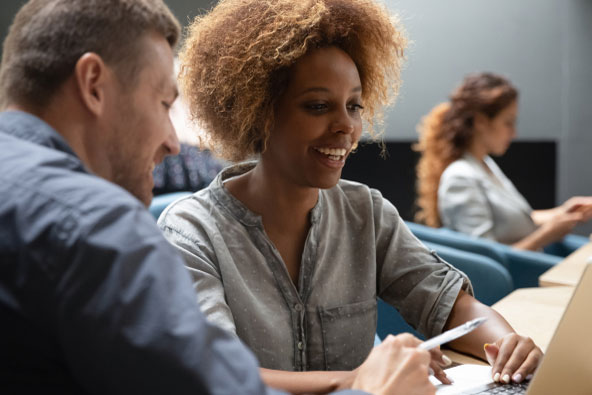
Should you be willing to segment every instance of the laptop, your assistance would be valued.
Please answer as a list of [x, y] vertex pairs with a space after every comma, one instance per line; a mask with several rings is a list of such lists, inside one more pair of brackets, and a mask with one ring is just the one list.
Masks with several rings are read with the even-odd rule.
[[465, 369], [461, 377], [475, 377], [485, 374], [489, 383], [480, 382], [468, 388], [457, 375], [454, 385], [437, 385], [437, 394], [496, 394], [559, 395], [567, 394], [572, 395], [592, 395], [592, 261], [588, 260], [585, 270], [557, 327], [541, 363], [531, 381], [520, 385], [514, 384], [503, 385], [491, 382], [490, 366], [464, 365], [453, 368], [447, 372], [457, 369]]

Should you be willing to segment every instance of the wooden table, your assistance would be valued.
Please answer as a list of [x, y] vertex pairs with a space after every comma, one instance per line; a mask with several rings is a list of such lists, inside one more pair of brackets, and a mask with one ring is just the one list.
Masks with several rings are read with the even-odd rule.
[[560, 286], [558, 287], [530, 288], [518, 289], [496, 303], [492, 307], [502, 315], [519, 334], [530, 336], [541, 349], [545, 351], [574, 291], [575, 288], [571, 287]]
[[[566, 286], [559, 287], [525, 288], [516, 290], [491, 306], [502, 315], [519, 334], [530, 336], [541, 349], [545, 351], [575, 288]], [[451, 350], [444, 350], [445, 354], [455, 362], [460, 363], [469, 363], [484, 364], [486, 363], [473, 357], [458, 353]]]
[[539, 276], [539, 284], [542, 287], [557, 286], [576, 286], [584, 270], [586, 264], [592, 255], [592, 243], [588, 243], [575, 251], [555, 266]]

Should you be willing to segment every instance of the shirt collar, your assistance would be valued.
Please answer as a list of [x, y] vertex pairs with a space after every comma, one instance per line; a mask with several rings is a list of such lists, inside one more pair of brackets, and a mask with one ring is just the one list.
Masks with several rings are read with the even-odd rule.
[[225, 181], [245, 173], [252, 169], [257, 164], [254, 161], [250, 162], [241, 163], [224, 168], [215, 178], [211, 185], [212, 193], [215, 199], [232, 214], [235, 218], [246, 226], [262, 226], [262, 221], [261, 216], [256, 214], [251, 211], [239, 200], [232, 195], [230, 193], [224, 186]]
[[0, 112], [0, 133], [4, 133], [20, 139], [60, 151], [75, 157], [79, 161], [78, 157], [62, 136], [48, 124], [39, 118], [29, 113], [21, 111], [12, 110], [8, 111]]
[[[227, 209], [235, 218], [246, 226], [257, 226], [262, 227], [262, 220], [261, 216], [251, 211], [239, 200], [232, 195], [224, 186], [224, 182], [232, 178], [245, 173], [254, 168], [257, 163], [256, 161], [249, 161], [230, 166], [223, 169], [212, 182], [211, 189], [214, 198], [221, 205]], [[316, 204], [310, 212], [310, 218], [313, 225], [317, 223], [321, 217], [323, 201], [323, 193], [319, 192], [319, 197]]]

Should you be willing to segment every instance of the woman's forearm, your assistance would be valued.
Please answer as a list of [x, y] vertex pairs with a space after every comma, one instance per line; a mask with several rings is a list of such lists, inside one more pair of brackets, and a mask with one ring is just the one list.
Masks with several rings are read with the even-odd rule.
[[554, 241], [547, 231], [545, 227], [539, 227], [533, 232], [527, 236], [512, 245], [512, 247], [519, 249], [525, 250], [529, 250], [534, 251], [542, 249], [546, 245], [551, 243]]
[[492, 343], [505, 335], [514, 331], [507, 321], [498, 313], [490, 307], [479, 302], [468, 294], [461, 290], [445, 326], [445, 330], [453, 328], [477, 317], [487, 317], [487, 322], [469, 334], [462, 337], [450, 343], [450, 347], [458, 351], [472, 355], [482, 359], [486, 360], [484, 348], [484, 343]]
[[263, 381], [267, 385], [274, 388], [283, 390], [293, 394], [309, 393], [316, 394], [322, 394], [334, 391], [340, 389], [350, 388], [355, 378], [355, 371], [319, 371], [297, 372], [276, 370], [260, 368], [260, 373]]
[[533, 210], [531, 213], [531, 217], [534, 223], [538, 226], [540, 226], [552, 220], [558, 213], [560, 209], [559, 207], [555, 207], [555, 208], [539, 210]]

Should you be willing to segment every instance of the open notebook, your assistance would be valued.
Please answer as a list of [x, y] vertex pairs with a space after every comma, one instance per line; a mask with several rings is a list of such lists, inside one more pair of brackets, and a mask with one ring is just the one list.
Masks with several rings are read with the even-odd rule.
[[[560, 395], [564, 394], [575, 395], [592, 395], [592, 265], [589, 261], [556, 330], [540, 365], [526, 389], [515, 389], [520, 393], [525, 393], [529, 395]], [[505, 393], [500, 391], [507, 386], [493, 383], [491, 379], [491, 368], [487, 366], [473, 365], [460, 365], [445, 371], [456, 382], [452, 385], [437, 384], [437, 394], [441, 395], [452, 394], [484, 394]], [[435, 380], [434, 384], [440, 383]]]

